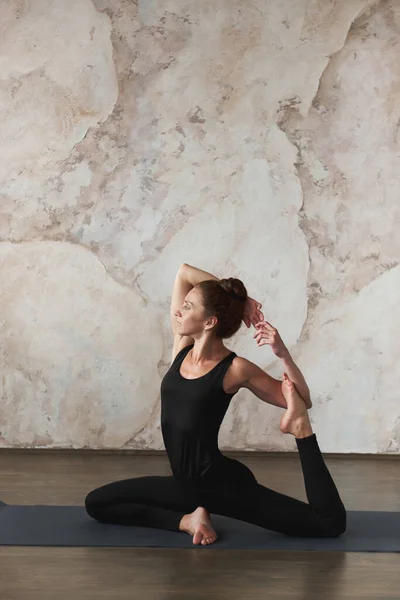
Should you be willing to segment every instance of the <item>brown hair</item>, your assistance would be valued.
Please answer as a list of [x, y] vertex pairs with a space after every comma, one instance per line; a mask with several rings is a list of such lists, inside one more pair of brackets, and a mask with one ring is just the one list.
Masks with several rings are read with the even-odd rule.
[[246, 289], [242, 281], [236, 278], [228, 278], [217, 281], [215, 280], [206, 280], [199, 283], [195, 287], [200, 289], [205, 313], [205, 318], [216, 316], [218, 320], [217, 325], [213, 328], [217, 338], [231, 338], [240, 328], [244, 313], [244, 309], [248, 294]]

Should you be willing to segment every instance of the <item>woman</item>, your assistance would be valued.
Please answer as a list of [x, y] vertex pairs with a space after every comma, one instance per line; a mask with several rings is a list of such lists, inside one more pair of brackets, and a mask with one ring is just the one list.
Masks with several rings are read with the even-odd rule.
[[[145, 526], [187, 532], [193, 536], [193, 544], [207, 545], [216, 541], [217, 535], [211, 523], [210, 513], [222, 515], [248, 522], [287, 535], [309, 537], [338, 537], [346, 530], [346, 510], [324, 461], [309, 421], [307, 409], [312, 406], [308, 386], [275, 328], [265, 321], [259, 303], [249, 297], [242, 281], [233, 278], [219, 280], [209, 273], [183, 263], [176, 276], [171, 303], [171, 320], [174, 337], [172, 363], [161, 384], [161, 423], [163, 437], [172, 472], [172, 476], [145, 476], [110, 483], [90, 492], [85, 500], [86, 510], [91, 517], [103, 523]], [[300, 458], [309, 504], [276, 492], [259, 484], [250, 469], [240, 462], [222, 455], [218, 447], [218, 433], [231, 399], [242, 388], [247, 388], [263, 401], [286, 409], [280, 424], [281, 431], [295, 436]], [[240, 327], [242, 319], [248, 328], [252, 324], [257, 330], [254, 336], [259, 346], [269, 343], [275, 355], [284, 361], [283, 383], [271, 377], [256, 365], [230, 351], [224, 345], [223, 340], [231, 337]]]

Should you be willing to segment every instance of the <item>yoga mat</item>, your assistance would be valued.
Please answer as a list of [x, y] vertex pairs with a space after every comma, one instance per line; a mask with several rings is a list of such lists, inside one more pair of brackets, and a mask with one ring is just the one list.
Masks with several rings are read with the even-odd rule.
[[117, 547], [150, 547], [167, 548], [236, 549], [301, 550], [360, 552], [400, 552], [400, 512], [358, 511], [347, 511], [347, 531], [338, 538], [298, 538], [276, 533], [245, 522], [218, 515], [211, 514], [212, 521], [219, 537], [215, 543], [208, 546], [194, 545], [189, 534], [144, 527], [101, 524], [90, 517], [82, 506], [16, 505], [10, 505], [0, 502], [0, 545], [25, 546], [94, 546]]

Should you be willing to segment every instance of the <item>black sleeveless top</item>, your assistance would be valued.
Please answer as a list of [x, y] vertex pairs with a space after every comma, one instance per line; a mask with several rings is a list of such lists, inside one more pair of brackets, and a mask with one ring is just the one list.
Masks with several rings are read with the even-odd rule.
[[232, 352], [219, 362], [211, 371], [196, 379], [186, 379], [180, 373], [180, 367], [185, 357], [194, 346], [194, 343], [182, 349], [176, 356], [170, 368], [161, 382], [161, 427], [164, 442], [172, 472], [179, 479], [196, 479], [201, 477], [216, 463], [223, 457], [218, 447], [218, 436], [220, 427], [231, 400], [235, 394], [227, 394], [223, 388], [223, 378], [236, 353]]

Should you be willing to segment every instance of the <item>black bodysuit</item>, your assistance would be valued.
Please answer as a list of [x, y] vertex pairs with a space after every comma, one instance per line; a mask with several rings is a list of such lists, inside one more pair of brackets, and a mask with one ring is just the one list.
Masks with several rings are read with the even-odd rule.
[[200, 506], [205, 507], [209, 512], [245, 521], [278, 532], [294, 536], [315, 537], [336, 537], [346, 529], [346, 512], [335, 485], [322, 457], [315, 434], [305, 438], [296, 438], [309, 504], [270, 489], [258, 483], [250, 469], [241, 462], [223, 455], [218, 448], [218, 435], [221, 424], [234, 394], [227, 394], [223, 389], [223, 377], [236, 354], [232, 352], [221, 361], [208, 373], [197, 379], [185, 379], [180, 373], [180, 366], [193, 345], [184, 348], [177, 355], [161, 383], [161, 422], [164, 441], [173, 475], [155, 475], [131, 478], [106, 484], [90, 492], [85, 499], [87, 513], [100, 522], [127, 525], [136, 525], [178, 531], [182, 517]]
[[194, 346], [193, 344], [184, 348], [177, 354], [173, 363], [163, 379], [161, 385], [161, 424], [163, 437], [172, 472], [177, 479], [184, 480], [199, 480], [214, 468], [220, 465], [223, 457], [218, 447], [218, 435], [221, 424], [234, 394], [227, 394], [223, 388], [223, 381], [225, 373], [236, 355], [235, 351], [231, 352], [210, 371], [201, 377], [193, 379], [186, 379], [180, 373], [180, 367], [185, 357]]

